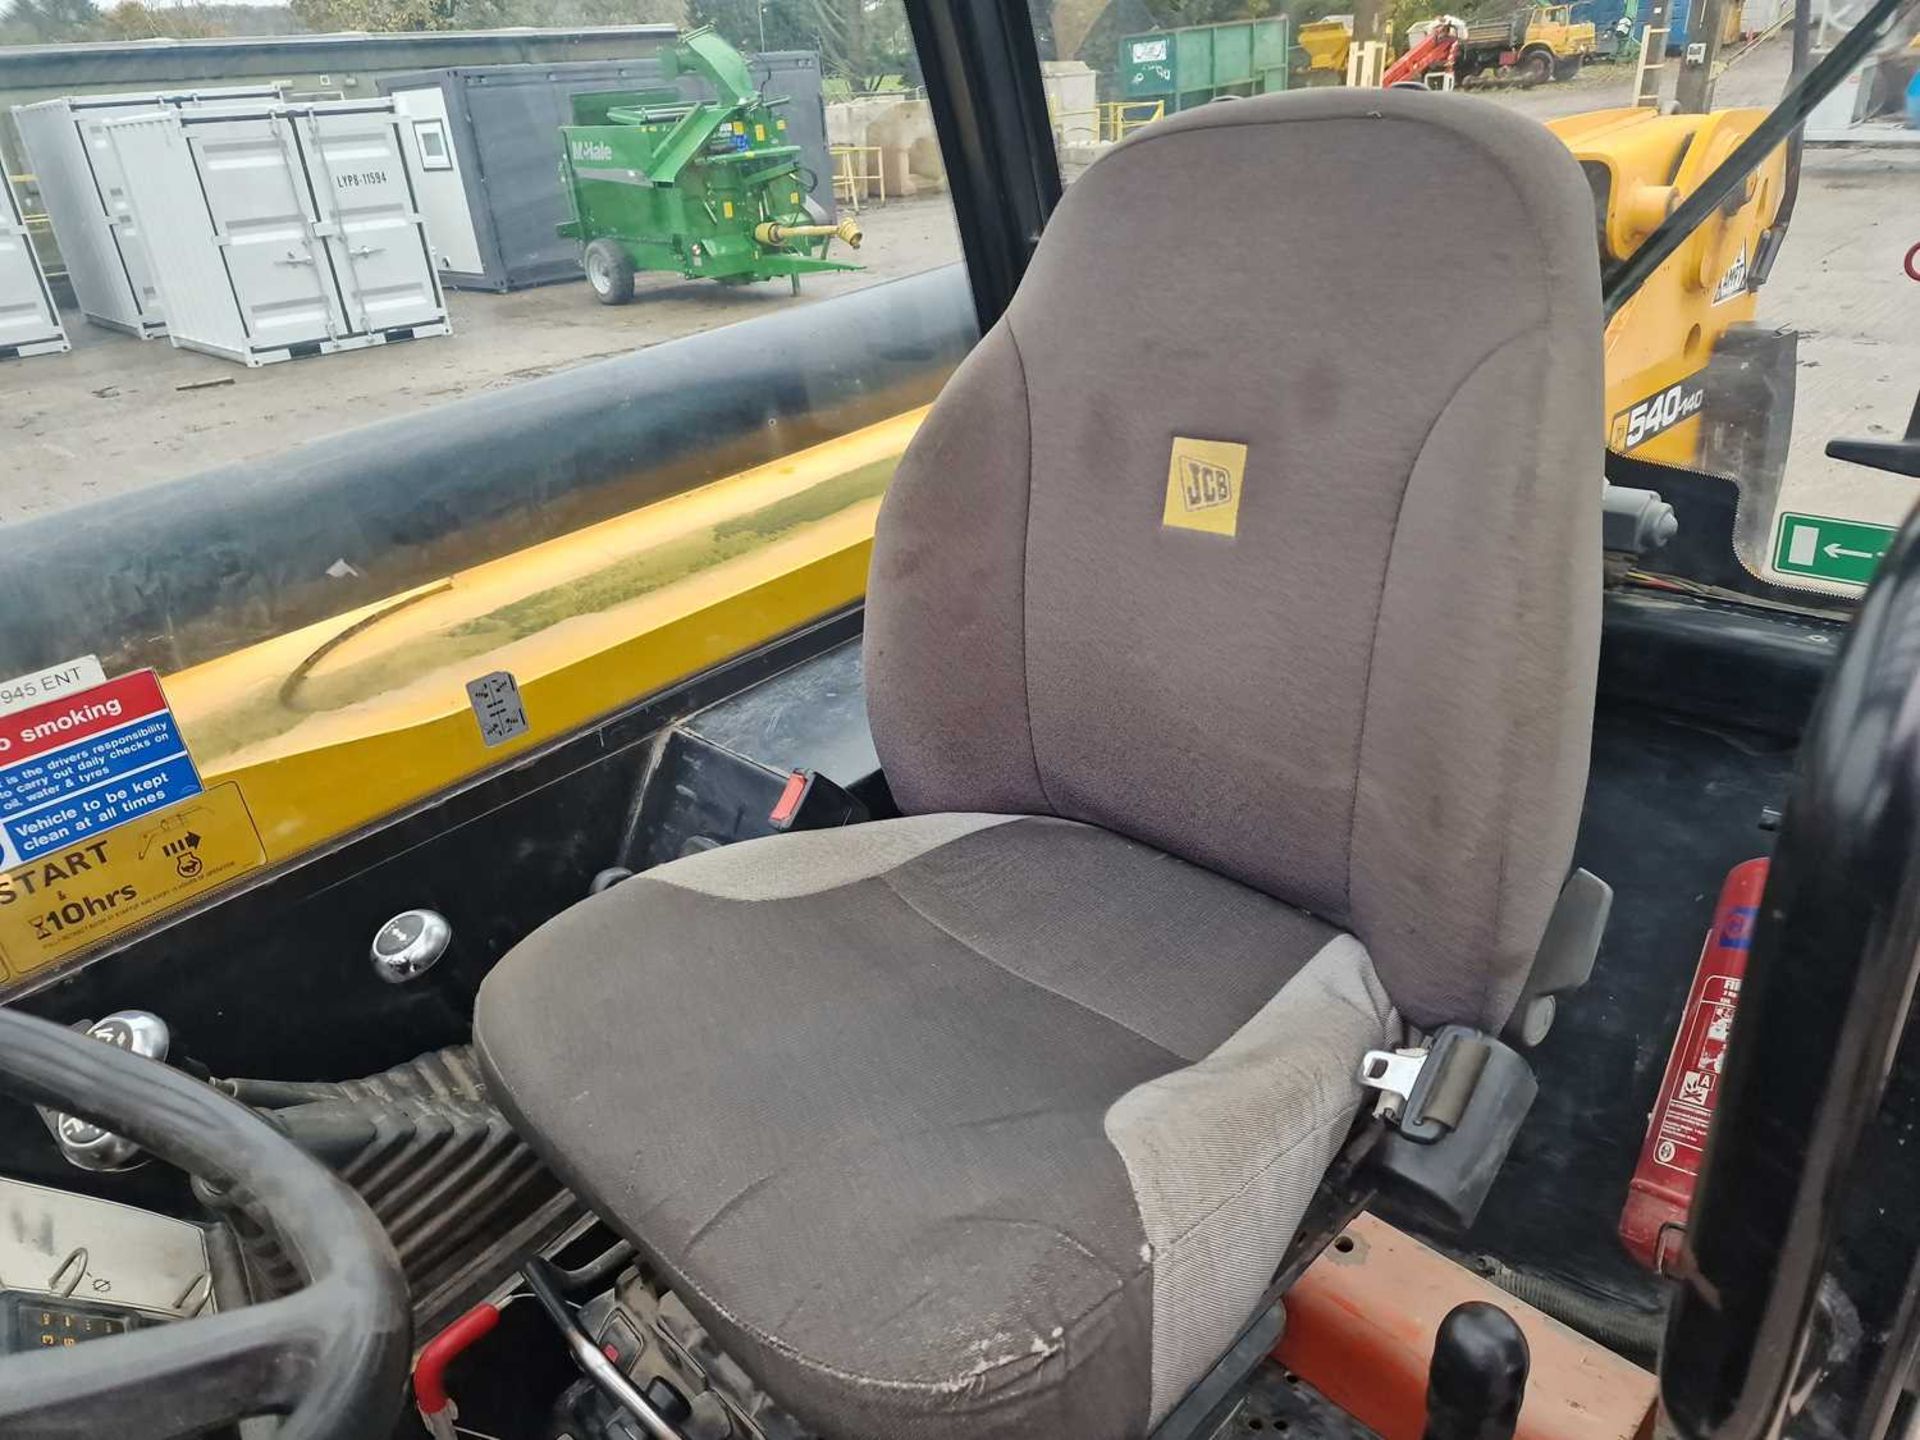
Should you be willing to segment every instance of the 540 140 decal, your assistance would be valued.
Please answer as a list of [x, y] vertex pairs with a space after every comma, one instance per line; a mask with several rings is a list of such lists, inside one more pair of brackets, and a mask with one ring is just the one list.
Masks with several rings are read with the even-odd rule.
[[1629, 451], [1698, 413], [1704, 407], [1705, 383], [1697, 374], [1679, 381], [1619, 412], [1614, 416], [1609, 428], [1609, 447], [1617, 451]]

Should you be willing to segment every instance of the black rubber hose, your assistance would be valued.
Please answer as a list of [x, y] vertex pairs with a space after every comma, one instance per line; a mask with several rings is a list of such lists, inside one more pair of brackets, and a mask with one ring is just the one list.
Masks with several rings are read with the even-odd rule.
[[571, 1270], [553, 1266], [552, 1275], [564, 1295], [578, 1295], [588, 1291], [596, 1293], [615, 1278], [634, 1261], [637, 1253], [632, 1243], [621, 1240], [582, 1267]]
[[1491, 1256], [1483, 1255], [1475, 1258], [1473, 1268], [1496, 1286], [1609, 1349], [1638, 1364], [1651, 1368], [1657, 1359], [1666, 1321], [1665, 1310], [1649, 1311], [1635, 1309], [1603, 1299], [1546, 1277], [1513, 1269]]

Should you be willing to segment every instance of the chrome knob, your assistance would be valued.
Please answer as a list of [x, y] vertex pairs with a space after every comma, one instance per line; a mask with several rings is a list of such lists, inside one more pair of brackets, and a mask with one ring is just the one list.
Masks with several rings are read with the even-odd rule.
[[451, 942], [452, 929], [445, 917], [432, 910], [412, 909], [401, 913], [386, 922], [375, 935], [369, 955], [376, 972], [384, 981], [393, 984], [406, 983], [427, 972], [444, 956]]
[[[129, 1167], [140, 1159], [140, 1149], [135, 1143], [76, 1115], [44, 1109], [40, 1112], [52, 1131], [63, 1155], [73, 1166], [90, 1171], [114, 1171]], [[87, 1035], [163, 1064], [170, 1049], [170, 1027], [154, 1013], [138, 1010], [117, 1011], [87, 1026]]]

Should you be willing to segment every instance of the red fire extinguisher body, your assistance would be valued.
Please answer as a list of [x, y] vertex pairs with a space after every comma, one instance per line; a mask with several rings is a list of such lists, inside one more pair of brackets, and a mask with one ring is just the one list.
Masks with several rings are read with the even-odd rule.
[[1765, 858], [1746, 861], [1728, 873], [1693, 981], [1620, 1220], [1618, 1233], [1629, 1252], [1650, 1269], [1663, 1270], [1682, 1237], [1719, 1092], [1728, 1039], [1731, 1033], [1769, 863]]

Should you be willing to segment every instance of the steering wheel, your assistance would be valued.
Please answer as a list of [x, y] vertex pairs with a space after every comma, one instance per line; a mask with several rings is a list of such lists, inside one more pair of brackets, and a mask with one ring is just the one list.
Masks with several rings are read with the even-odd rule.
[[128, 1137], [165, 1161], [252, 1200], [251, 1210], [271, 1228], [308, 1283], [292, 1295], [210, 1316], [158, 1325], [65, 1348], [0, 1358], [0, 1434], [15, 1440], [82, 1440], [102, 1436], [169, 1440], [258, 1415], [281, 1415], [278, 1440], [367, 1440], [390, 1433], [399, 1413], [410, 1354], [410, 1315], [405, 1280], [389, 1237], [361, 1200], [326, 1169], [248, 1108], [177, 1071], [76, 1032], [0, 1007], [0, 1093], [79, 1115]]

